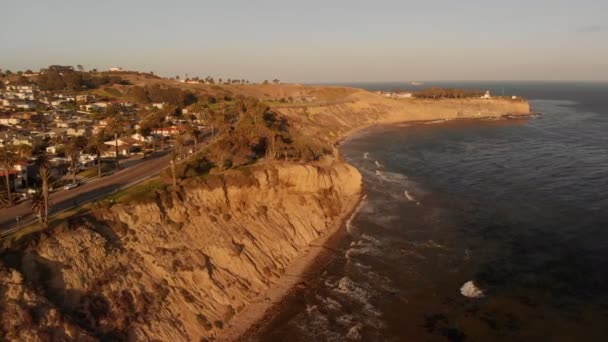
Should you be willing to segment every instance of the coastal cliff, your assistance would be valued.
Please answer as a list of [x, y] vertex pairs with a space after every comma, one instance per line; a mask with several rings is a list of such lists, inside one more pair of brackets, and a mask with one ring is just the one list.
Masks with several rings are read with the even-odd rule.
[[[341, 161], [326, 157], [315, 163], [279, 162], [263, 162], [214, 175], [185, 179], [175, 191], [156, 191], [144, 200], [115, 204], [73, 216], [58, 227], [39, 234], [24, 246], [3, 253], [0, 268], [0, 337], [11, 340], [41, 341], [51, 339], [75, 340], [122, 339], [175, 341], [214, 338], [233, 340], [264, 312], [243, 321], [238, 329], [232, 324], [250, 308], [261, 311], [257, 304], [265, 302], [272, 304], [279, 300], [288, 286], [281, 286], [287, 272], [297, 277], [304, 269], [293, 265], [298, 261], [311, 262], [302, 256], [314, 245], [320, 245], [339, 228], [354, 209], [361, 196], [361, 176], [355, 168]], [[270, 85], [264, 87], [243, 89], [265, 93], [276, 88], [283, 92], [276, 96], [313, 96], [320, 101], [304, 105], [273, 105], [272, 109], [287, 118], [290, 126], [295, 127], [304, 134], [334, 144], [355, 130], [378, 124], [406, 121], [492, 117], [529, 114], [527, 101], [501, 99], [425, 100], [395, 100], [357, 89]], [[275, 296], [269, 293], [278, 288], [282, 290]]]
[[[530, 115], [530, 105], [526, 100], [501, 98], [481, 99], [474, 98], [460, 99], [393, 99], [358, 89], [346, 88], [336, 88], [345, 93], [337, 99], [332, 97], [324, 101], [320, 101], [318, 105], [280, 105], [274, 106], [278, 111], [312, 135], [323, 137], [332, 143], [339, 141], [355, 130], [359, 130], [373, 125], [412, 121], [493, 118], [502, 117], [508, 115]], [[316, 95], [321, 99], [323, 93], [318, 93], [311, 91], [310, 95]]]
[[263, 299], [264, 293], [278, 281], [292, 261], [313, 241], [336, 230], [355, 206], [361, 192], [361, 176], [351, 165], [327, 160], [324, 164], [307, 165], [292, 163], [276, 163], [228, 173], [191, 182], [175, 193], [158, 193], [155, 200], [136, 204], [118, 204], [108, 209], [100, 209], [71, 219], [50, 234], [43, 236], [21, 253], [4, 256], [7, 276], [0, 282], [2, 319], [0, 328], [6, 338], [27, 336], [26, 340], [44, 340], [48, 336], [70, 339], [97, 338], [180, 341], [215, 336], [235, 314], [254, 301]]

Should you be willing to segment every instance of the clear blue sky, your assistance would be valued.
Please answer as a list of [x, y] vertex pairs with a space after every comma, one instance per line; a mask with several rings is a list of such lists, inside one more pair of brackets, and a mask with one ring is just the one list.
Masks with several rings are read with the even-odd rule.
[[462, 0], [458, 1], [320, 0], [295, 1], [285, 0], [162, 0], [0, 0], [0, 68], [15, 70], [35, 69], [52, 64], [83, 65], [87, 68], [104, 69], [111, 66], [147, 71], [151, 70], [163, 75], [219, 76], [259, 80], [277, 77], [283, 80], [304, 82], [335, 81], [466, 80], [608, 80], [608, 0], [520, 0], [500, 1]]

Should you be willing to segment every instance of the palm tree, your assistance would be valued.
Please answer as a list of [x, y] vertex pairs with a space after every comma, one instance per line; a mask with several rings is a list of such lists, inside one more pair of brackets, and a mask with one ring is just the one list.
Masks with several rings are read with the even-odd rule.
[[176, 153], [179, 158], [182, 159], [184, 154], [183, 152], [184, 146], [185, 145], [184, 138], [182, 134], [178, 134], [176, 137], [174, 142], [175, 148]]
[[8, 206], [12, 206], [13, 203], [10, 182], [10, 170], [13, 168], [16, 161], [16, 156], [14, 152], [10, 149], [6, 147], [2, 147], [0, 150], [0, 167], [4, 169], [8, 199]]
[[49, 201], [49, 182], [51, 177], [50, 168], [50, 160], [46, 154], [47, 153], [42, 153], [37, 157], [36, 162], [39, 171], [39, 175], [42, 182], [42, 194], [44, 201], [44, 218], [43, 223], [45, 226], [48, 225]]
[[45, 199], [41, 190], [37, 189], [35, 193], [32, 196], [30, 200], [31, 202], [31, 212], [35, 214], [36, 214], [37, 217], [40, 224], [42, 225], [44, 224], [44, 220], [43, 214], [45, 210]]
[[32, 146], [25, 144], [20, 144], [15, 147], [15, 151], [19, 156], [19, 158], [24, 159], [31, 157], [33, 149], [32, 150]]
[[152, 113], [142, 118], [140, 122], [139, 133], [144, 139], [143, 143], [144, 151], [144, 159], [146, 156], [146, 143], [148, 138], [152, 136], [152, 143], [153, 153], [157, 152], [156, 151], [155, 141], [153, 133], [154, 122], [153, 118], [154, 118]]
[[101, 177], [102, 172], [101, 167], [101, 157], [109, 147], [105, 144], [104, 131], [100, 131], [100, 132], [91, 138], [89, 142], [88, 149], [97, 155], [98, 177]]
[[193, 123], [189, 123], [186, 127], [186, 131], [189, 136], [194, 140], [194, 151], [196, 152], [198, 149], [198, 140], [201, 132], [200, 131], [197, 126]]
[[115, 145], [115, 167], [117, 171], [119, 167], [119, 161], [118, 138], [123, 132], [124, 134], [124, 123], [120, 116], [116, 115], [110, 121], [107, 127], [110, 132], [110, 133], [114, 135]]
[[177, 188], [176, 171], [175, 166], [176, 158], [176, 154], [177, 153], [173, 152], [171, 154], [170, 164], [172, 176], [173, 186], [173, 187], [174, 192]]
[[87, 145], [87, 141], [85, 137], [81, 136], [73, 139], [66, 145], [66, 154], [70, 159], [70, 166], [72, 171], [73, 179], [73, 183], [76, 183], [76, 178], [78, 162], [80, 155], [83, 150]]

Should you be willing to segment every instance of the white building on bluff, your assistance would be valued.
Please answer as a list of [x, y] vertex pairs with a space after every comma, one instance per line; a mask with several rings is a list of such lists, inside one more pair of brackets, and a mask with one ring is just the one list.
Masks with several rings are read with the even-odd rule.
[[490, 99], [491, 97], [490, 91], [488, 89], [482, 97], [484, 99]]

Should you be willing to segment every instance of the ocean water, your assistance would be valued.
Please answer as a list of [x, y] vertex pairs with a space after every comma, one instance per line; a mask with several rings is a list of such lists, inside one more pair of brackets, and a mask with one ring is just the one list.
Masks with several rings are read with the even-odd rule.
[[[542, 114], [525, 119], [439, 122], [423, 124], [403, 124], [373, 127], [347, 139], [340, 147], [345, 158], [363, 173], [366, 196], [327, 261], [315, 269], [313, 276], [287, 299], [277, 314], [254, 339], [263, 341], [608, 341], [608, 83], [497, 83], [435, 84], [489, 90], [495, 93], [515, 94], [530, 99], [533, 110]], [[407, 84], [358, 84], [371, 90], [407, 88]]]

